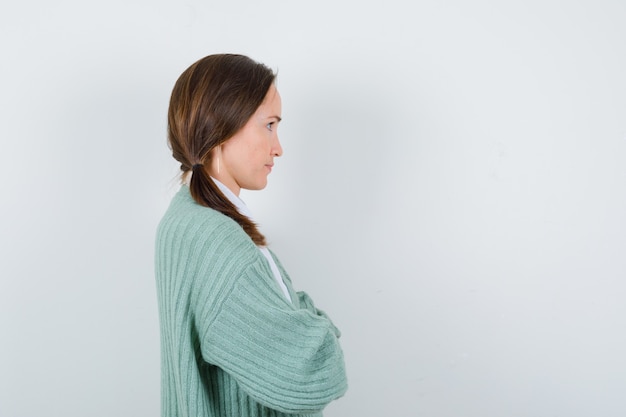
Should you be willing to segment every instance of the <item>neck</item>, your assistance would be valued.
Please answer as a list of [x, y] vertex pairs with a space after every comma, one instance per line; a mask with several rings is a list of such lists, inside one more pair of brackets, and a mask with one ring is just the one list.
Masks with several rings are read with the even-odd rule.
[[212, 178], [217, 180], [225, 186], [234, 194], [238, 197], [239, 197], [241, 189], [234, 180], [228, 181], [229, 180], [218, 174], [216, 175], [214, 171], [211, 175]]
[[[211, 178], [218, 181], [226, 187], [235, 195], [239, 198], [241, 187], [236, 186], [236, 183], [229, 183], [225, 181], [218, 175], [211, 175]], [[182, 183], [189, 186], [191, 179], [192, 175], [192, 171], [188, 171], [183, 173], [181, 179]]]

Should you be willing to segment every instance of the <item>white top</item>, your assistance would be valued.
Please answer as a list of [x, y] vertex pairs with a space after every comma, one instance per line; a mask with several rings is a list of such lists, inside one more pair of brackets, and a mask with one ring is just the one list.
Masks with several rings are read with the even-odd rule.
[[[237, 196], [226, 186], [216, 179], [211, 177], [214, 182], [222, 192], [236, 207], [239, 213], [247, 217], [253, 222], [253, 218], [251, 212], [242, 200]], [[291, 301], [291, 297], [278, 268], [268, 248], [264, 246], [257, 246], [268, 262], [275, 278], [286, 298]], [[184, 178], [184, 182], [188, 184], [191, 176], [190, 174], [188, 177]]]
[[[227, 187], [219, 181], [212, 177], [212, 179], [225, 196], [233, 203], [239, 212], [241, 214], [247, 217], [253, 222], [252, 214], [243, 201], [237, 196]], [[277, 266], [267, 247], [263, 246], [258, 246], [259, 249], [268, 261], [274, 276], [287, 299], [291, 301], [290, 295]]]

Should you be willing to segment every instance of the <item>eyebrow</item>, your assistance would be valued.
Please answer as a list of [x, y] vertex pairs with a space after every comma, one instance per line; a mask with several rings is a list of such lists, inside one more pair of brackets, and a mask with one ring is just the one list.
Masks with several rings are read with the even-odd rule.
[[274, 116], [270, 116], [267, 118], [273, 118], [277, 119], [278, 122], [281, 122], [282, 120], [283, 119], [279, 116], [275, 115]]

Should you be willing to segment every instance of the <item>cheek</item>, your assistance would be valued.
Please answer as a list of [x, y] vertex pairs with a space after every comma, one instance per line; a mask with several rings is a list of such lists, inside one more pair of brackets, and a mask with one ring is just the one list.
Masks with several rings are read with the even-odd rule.
[[[250, 150], [250, 157], [255, 160], [264, 164], [267, 162], [268, 156], [270, 153], [270, 146], [269, 141], [263, 140], [255, 143], [253, 147]], [[266, 138], [261, 138], [264, 139]]]
[[259, 171], [263, 171], [271, 153], [271, 140], [265, 135], [258, 133], [254, 135], [248, 135], [244, 137], [239, 141], [231, 144], [230, 152], [231, 160], [237, 171], [241, 173], [247, 172], [251, 173]]

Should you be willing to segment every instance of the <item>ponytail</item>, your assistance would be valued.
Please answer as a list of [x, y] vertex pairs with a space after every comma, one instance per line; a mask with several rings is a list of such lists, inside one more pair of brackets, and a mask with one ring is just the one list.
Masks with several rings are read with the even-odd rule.
[[257, 246], [265, 246], [266, 242], [265, 238], [258, 229], [256, 224], [246, 216], [240, 213], [231, 201], [225, 196], [206, 172], [202, 164], [196, 164], [192, 166], [192, 174], [189, 186], [193, 199], [200, 205], [211, 208], [231, 218], [239, 224]]

